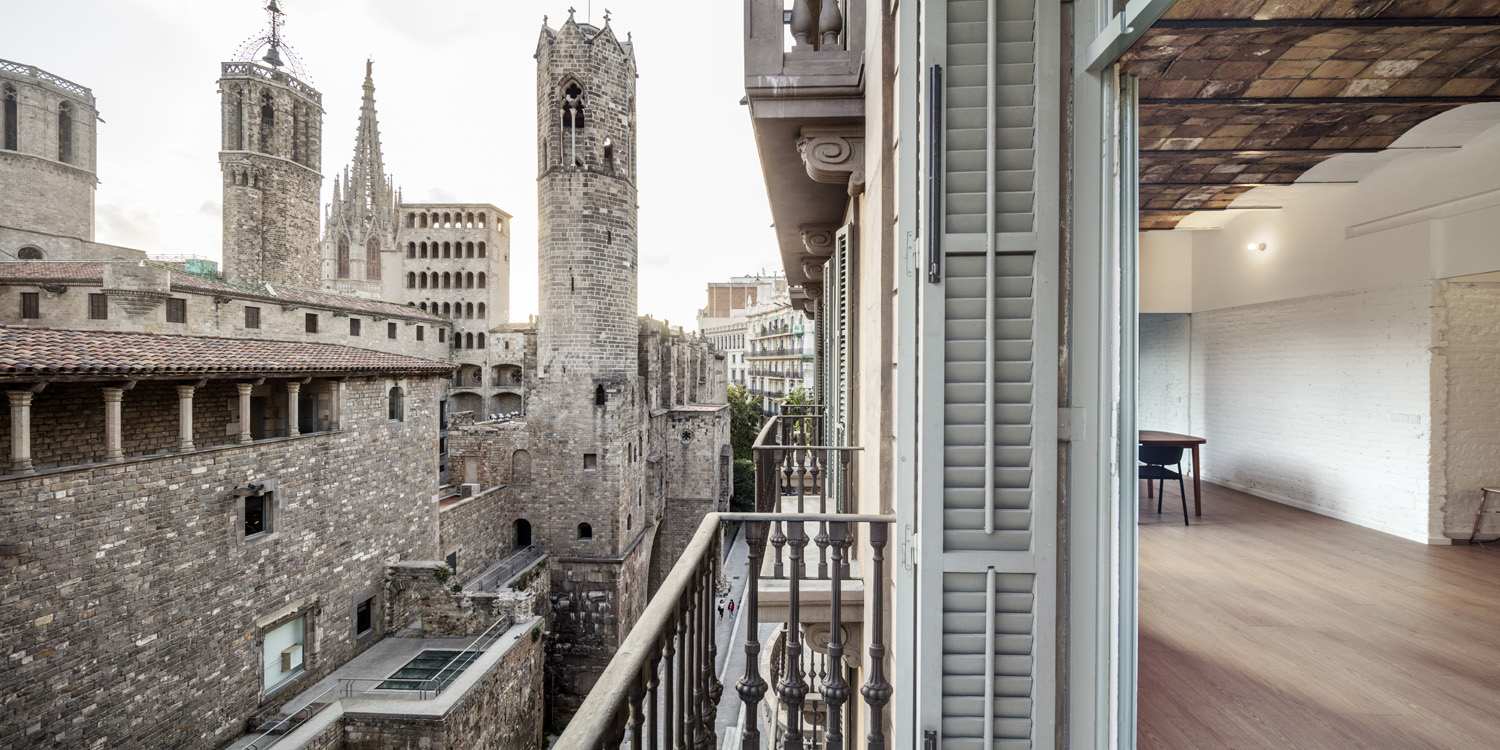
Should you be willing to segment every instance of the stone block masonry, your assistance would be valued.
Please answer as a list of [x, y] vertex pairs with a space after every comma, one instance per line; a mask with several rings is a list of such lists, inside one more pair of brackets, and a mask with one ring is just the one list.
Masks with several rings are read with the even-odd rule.
[[[241, 733], [250, 714], [288, 699], [379, 639], [353, 633], [357, 604], [380, 591], [388, 561], [435, 557], [438, 383], [436, 379], [407, 379], [405, 421], [388, 420], [386, 379], [354, 378], [345, 383], [342, 431], [0, 479], [0, 528], [20, 542], [0, 557], [0, 641], [7, 645], [0, 682], [11, 687], [0, 723], [0, 747], [220, 748]], [[296, 616], [306, 617], [305, 671], [269, 691], [265, 690], [263, 642], [269, 629]], [[242, 502], [233, 491], [252, 482], [274, 482], [271, 531], [246, 539]]]

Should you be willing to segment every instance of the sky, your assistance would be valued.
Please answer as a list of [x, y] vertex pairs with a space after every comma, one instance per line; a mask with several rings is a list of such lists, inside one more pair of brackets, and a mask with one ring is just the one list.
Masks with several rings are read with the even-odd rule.
[[[691, 329], [709, 282], [780, 268], [766, 195], [743, 97], [743, 5], [735, 0], [682, 4], [645, 0], [277, 0], [284, 15], [283, 35], [323, 97], [323, 203], [329, 202], [333, 178], [352, 158], [366, 57], [372, 58], [385, 166], [409, 202], [490, 202], [513, 215], [510, 318], [524, 322], [537, 305], [535, 48], [544, 15], [556, 29], [575, 6], [577, 21], [601, 24], [607, 7], [616, 35], [632, 34], [638, 68], [639, 312]], [[220, 62], [234, 59], [243, 43], [267, 30], [263, 0], [0, 0], [0, 58], [35, 66], [91, 89], [100, 112], [96, 240], [161, 254], [192, 254], [219, 259], [221, 245], [220, 123], [217, 84]]]

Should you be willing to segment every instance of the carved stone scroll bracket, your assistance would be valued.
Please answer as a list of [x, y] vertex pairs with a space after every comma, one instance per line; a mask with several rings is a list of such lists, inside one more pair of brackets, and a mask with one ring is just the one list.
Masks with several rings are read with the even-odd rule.
[[835, 246], [835, 235], [837, 230], [836, 226], [805, 225], [800, 228], [800, 234], [807, 252], [814, 256], [825, 258], [833, 253]]
[[864, 190], [865, 177], [864, 168], [865, 147], [862, 129], [846, 127], [833, 128], [825, 127], [806, 127], [801, 130], [796, 146], [804, 162], [808, 174], [814, 181], [831, 184], [847, 184], [849, 196], [859, 196]]
[[801, 268], [806, 278], [811, 282], [822, 282], [824, 278], [824, 260], [821, 258], [803, 258], [801, 261]]

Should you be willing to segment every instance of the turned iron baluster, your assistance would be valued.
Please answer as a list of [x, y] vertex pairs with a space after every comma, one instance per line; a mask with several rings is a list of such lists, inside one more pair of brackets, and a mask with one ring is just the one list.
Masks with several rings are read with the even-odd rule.
[[663, 698], [664, 716], [662, 721], [663, 743], [666, 750], [676, 750], [677, 746], [675, 739], [676, 717], [678, 712], [675, 700], [676, 693], [674, 689], [675, 679], [674, 673], [677, 660], [676, 637], [670, 621], [665, 629], [664, 660], [662, 672], [664, 692]]
[[678, 645], [678, 651], [676, 683], [677, 693], [677, 716], [675, 736], [673, 750], [687, 750], [690, 706], [689, 699], [689, 672], [690, 648], [688, 640], [685, 603], [679, 602], [677, 612], [675, 616]]
[[759, 718], [758, 707], [767, 690], [767, 685], [759, 673], [759, 655], [761, 648], [758, 638], [759, 625], [758, 616], [758, 585], [763, 545], [764, 522], [750, 520], [746, 524], [748, 551], [748, 561], [747, 604], [744, 609], [747, 636], [744, 649], [746, 656], [745, 672], [737, 684], [737, 692], [745, 705], [746, 721], [741, 744], [742, 750], [760, 750]]
[[[826, 520], [820, 518], [818, 533], [814, 540], [819, 550], [818, 579], [825, 581], [828, 577], [828, 547], [830, 539]], [[816, 484], [819, 464], [827, 459], [822, 457], [826, 454], [822, 451], [811, 452], [810, 459], [814, 480]], [[827, 499], [826, 492], [819, 491], [819, 514], [827, 514]]]
[[659, 674], [668, 668], [669, 655], [664, 660], [660, 641], [650, 661], [651, 666], [646, 684], [647, 696], [647, 709], [646, 713], [647, 721], [647, 750], [659, 750], [659, 713], [658, 690], [660, 683]]
[[[839, 495], [836, 499], [836, 506], [835, 513], [848, 513], [852, 512], [847, 503], [848, 493], [848, 479], [851, 451], [841, 450], [837, 452], [841, 467], [841, 479], [839, 483]], [[853, 541], [853, 533], [846, 533], [844, 542], [846, 552], [842, 561], [842, 575], [847, 579], [851, 577], [849, 549]], [[871, 524], [872, 534], [874, 528], [880, 524]]]
[[843, 676], [843, 638], [842, 633], [841, 592], [843, 576], [841, 563], [844, 555], [844, 542], [847, 535], [846, 524], [837, 521], [832, 525], [833, 576], [831, 586], [831, 600], [830, 637], [827, 653], [830, 673], [821, 690], [828, 707], [826, 750], [843, 750], [842, 708], [849, 694], [847, 683]]
[[870, 543], [872, 551], [872, 558], [869, 568], [873, 586], [868, 589], [873, 591], [872, 626], [868, 633], [870, 640], [869, 654], [871, 662], [870, 677], [860, 690], [871, 710], [868, 746], [871, 750], [883, 750], [885, 742], [882, 726], [883, 710], [893, 691], [884, 674], [884, 658], [886, 650], [883, 638], [883, 576], [884, 549], [886, 544], [888, 528], [884, 522], [870, 523]]
[[644, 680], [637, 677], [637, 683], [630, 691], [628, 700], [629, 716], [629, 738], [631, 750], [641, 750], [642, 746], [643, 718], [642, 706], [645, 693], [643, 689]]
[[802, 749], [801, 725], [801, 714], [805, 697], [808, 691], [803, 673], [799, 607], [800, 591], [800, 581], [802, 577], [802, 550], [807, 541], [801, 520], [790, 520], [787, 525], [791, 535], [790, 543], [791, 575], [788, 594], [789, 616], [786, 625], [786, 662], [778, 692], [788, 711], [788, 730], [784, 740], [784, 747]]

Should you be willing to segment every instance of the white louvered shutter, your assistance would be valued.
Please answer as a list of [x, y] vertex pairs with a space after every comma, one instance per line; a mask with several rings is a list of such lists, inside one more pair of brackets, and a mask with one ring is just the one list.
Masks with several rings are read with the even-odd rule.
[[1039, 256], [1056, 257], [1056, 186], [1055, 103], [1039, 109], [1037, 92], [1042, 89], [1036, 40], [1057, 24], [1055, 3], [958, 0], [948, 2], [930, 31], [935, 63], [943, 66], [941, 138], [942, 186], [940, 282], [924, 287], [924, 310], [935, 319], [923, 328], [923, 378], [941, 378], [941, 388], [925, 388], [920, 406], [922, 473], [918, 515], [918, 731], [935, 730], [944, 750], [1052, 748], [1055, 722], [1056, 512], [1056, 339], [1042, 319], [1056, 309], [1055, 285], [1039, 279]]

